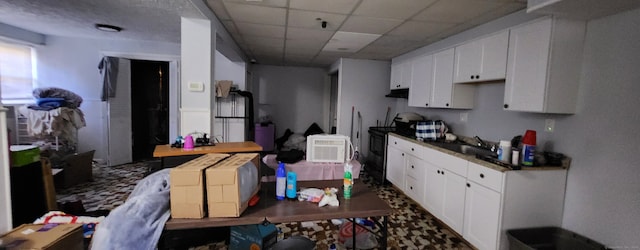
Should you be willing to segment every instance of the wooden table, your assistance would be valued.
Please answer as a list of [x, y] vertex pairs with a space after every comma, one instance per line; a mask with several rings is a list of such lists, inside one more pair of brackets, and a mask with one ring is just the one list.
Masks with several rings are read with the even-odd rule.
[[156, 145], [153, 153], [153, 157], [158, 157], [161, 161], [161, 168], [165, 167], [164, 166], [164, 157], [183, 156], [194, 155], [198, 155], [212, 153], [231, 153], [254, 152], [258, 152], [262, 151], [262, 147], [258, 144], [252, 141], [246, 141], [242, 142], [227, 142], [217, 143], [212, 146], [199, 146], [192, 149], [188, 149], [171, 147], [172, 146], [167, 144], [163, 145]]
[[[258, 224], [267, 222], [272, 223], [279, 223], [350, 218], [353, 222], [354, 218], [383, 217], [375, 220], [380, 229], [378, 237], [381, 238], [381, 249], [386, 249], [387, 243], [387, 232], [388, 216], [393, 212], [392, 208], [365, 184], [357, 181], [353, 187], [351, 199], [345, 200], [342, 196], [342, 180], [325, 180], [321, 181], [300, 181], [296, 184], [299, 188], [308, 187], [315, 187], [319, 188], [330, 187], [339, 188], [338, 196], [340, 205], [336, 207], [327, 206], [319, 207], [317, 203], [293, 200], [278, 201], [275, 197], [275, 182], [263, 182], [260, 193], [261, 199], [257, 205], [249, 208], [236, 218], [214, 218], [192, 219], [171, 219], [165, 223], [165, 230], [175, 230], [229, 226]], [[357, 223], [353, 223], [353, 233]], [[353, 239], [355, 244], [355, 233]]]

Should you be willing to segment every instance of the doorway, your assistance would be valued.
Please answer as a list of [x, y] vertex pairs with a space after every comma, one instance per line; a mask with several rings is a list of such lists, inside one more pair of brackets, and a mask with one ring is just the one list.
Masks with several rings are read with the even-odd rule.
[[162, 144], [169, 144], [169, 62], [161, 61], [137, 60], [131, 60], [131, 99], [132, 143], [132, 159], [134, 162], [152, 159], [155, 146]]

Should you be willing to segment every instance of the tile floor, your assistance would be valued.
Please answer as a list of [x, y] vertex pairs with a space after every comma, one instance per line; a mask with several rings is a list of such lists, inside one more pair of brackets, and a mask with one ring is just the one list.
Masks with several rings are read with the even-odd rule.
[[[441, 224], [430, 214], [406, 196], [389, 185], [384, 186], [371, 181], [364, 172], [359, 182], [370, 186], [383, 199], [389, 201], [390, 206], [396, 211], [390, 216], [389, 226], [388, 249], [472, 249], [469, 245]], [[87, 211], [102, 210], [110, 210], [124, 203], [129, 194], [133, 189], [138, 180], [144, 177], [147, 170], [148, 164], [158, 164], [153, 162], [142, 162], [111, 167], [94, 166], [94, 181], [63, 190], [59, 190], [57, 197], [58, 202], [67, 202], [80, 200]], [[285, 238], [294, 235], [302, 235], [316, 242], [316, 249], [321, 250], [327, 249], [331, 243], [338, 243], [337, 234], [339, 227], [328, 221], [316, 221], [305, 223], [290, 223], [276, 224], [283, 233]], [[200, 246], [195, 249], [227, 249], [223, 241], [205, 246]]]

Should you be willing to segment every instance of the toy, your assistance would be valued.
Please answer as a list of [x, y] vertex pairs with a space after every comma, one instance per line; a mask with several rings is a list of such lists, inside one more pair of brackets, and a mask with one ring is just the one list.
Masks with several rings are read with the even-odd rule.
[[338, 190], [335, 188], [325, 188], [324, 191], [324, 195], [317, 206], [322, 207], [328, 204], [328, 205], [333, 206], [339, 206], [339, 202], [336, 193]]

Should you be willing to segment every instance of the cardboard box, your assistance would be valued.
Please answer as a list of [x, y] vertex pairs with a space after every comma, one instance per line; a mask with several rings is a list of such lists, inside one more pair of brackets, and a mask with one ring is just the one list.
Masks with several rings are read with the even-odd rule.
[[[239, 217], [242, 212], [247, 209], [249, 199], [258, 192], [260, 188], [259, 155], [256, 153], [245, 153], [243, 154], [236, 154], [210, 168], [206, 169], [206, 176], [208, 211], [209, 217]], [[242, 167], [248, 162], [252, 162], [256, 169], [246, 169]], [[247, 174], [249, 170], [256, 176], [252, 176]]]
[[204, 170], [230, 156], [227, 154], [207, 154], [180, 165], [170, 170], [170, 198], [171, 214], [172, 218], [204, 218], [206, 215], [205, 187]]
[[42, 225], [30, 224], [24, 224], [0, 237], [0, 249], [19, 249], [42, 250], [84, 250], [82, 224], [46, 224]]
[[16, 167], [24, 166], [32, 163], [40, 161], [40, 150], [38, 146], [28, 145], [10, 145], [11, 159], [11, 166]]
[[256, 225], [252, 225], [232, 226], [230, 229], [230, 235], [229, 250], [268, 249], [276, 243], [277, 239], [277, 229], [274, 224], [270, 224], [266, 225], [267, 226], [260, 224]]

